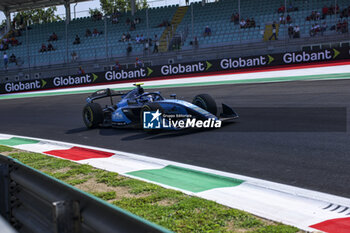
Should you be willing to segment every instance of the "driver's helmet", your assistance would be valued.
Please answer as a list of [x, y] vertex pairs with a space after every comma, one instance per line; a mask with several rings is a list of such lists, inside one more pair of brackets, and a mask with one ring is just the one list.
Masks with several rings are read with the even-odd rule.
[[147, 100], [147, 102], [153, 102], [154, 100], [154, 96], [151, 94], [146, 94], [148, 95], [144, 95], [143, 98], [145, 100]]

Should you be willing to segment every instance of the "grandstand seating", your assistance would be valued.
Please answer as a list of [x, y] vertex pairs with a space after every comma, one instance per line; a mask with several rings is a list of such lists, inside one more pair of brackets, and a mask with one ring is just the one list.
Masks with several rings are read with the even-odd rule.
[[[67, 55], [65, 35], [65, 21], [51, 23], [31, 25], [32, 30], [28, 30], [28, 44], [29, 51], [27, 51], [26, 38], [26, 32], [22, 33], [22, 37], [18, 38], [22, 43], [22, 46], [12, 47], [6, 52], [10, 55], [13, 53], [18, 57], [22, 58], [27, 56], [28, 52], [31, 58], [30, 61], [31, 66], [40, 64], [43, 65], [59, 63], [63, 63]], [[159, 38], [165, 27], [156, 27], [165, 19], [170, 19], [178, 7], [174, 5], [167, 7], [153, 8], [149, 9], [149, 31], [147, 31], [146, 10], [137, 11], [133, 18], [130, 12], [123, 14], [119, 19], [119, 24], [112, 24], [111, 20], [107, 20], [108, 35], [107, 39], [109, 56], [114, 56], [126, 54], [127, 42], [120, 42], [123, 33], [130, 32], [131, 38], [135, 39], [136, 35], [142, 35], [146, 38], [148, 34], [152, 40], [156, 34]], [[104, 34], [97, 37], [85, 37], [86, 30], [88, 27], [91, 31], [95, 28], [105, 33], [105, 24], [104, 20], [95, 21], [89, 17], [84, 17], [72, 21], [68, 27], [68, 57], [71, 58], [70, 54], [75, 50], [80, 59], [85, 59], [102, 58], [106, 56], [106, 51], [105, 47], [106, 43]], [[42, 43], [48, 44], [48, 38], [54, 31], [58, 36], [58, 41], [51, 42], [53, 46], [56, 50], [43, 53], [39, 53]], [[127, 17], [131, 19], [138, 17], [142, 18], [140, 24], [136, 24], [136, 31], [129, 31], [130, 27], [125, 24]], [[132, 42], [133, 52], [138, 53], [143, 52], [143, 45]], [[79, 35], [82, 44], [77, 45], [73, 45], [75, 35]], [[0, 68], [4, 66], [0, 63]], [[28, 62], [25, 58], [24, 62]]]
[[[238, 12], [238, 0], [223, 0], [203, 5], [200, 3], [195, 3], [193, 7], [194, 23], [194, 28], [193, 37], [197, 36], [200, 45], [223, 44], [228, 44], [245, 42], [250, 41], [261, 41], [263, 36], [263, 31], [266, 24], [270, 24], [274, 21], [279, 22], [280, 14], [276, 11], [280, 6], [284, 4], [284, 1], [262, 1], [258, 0], [246, 1], [241, 1], [241, 17], [245, 19], [249, 17], [255, 19], [257, 27], [253, 28], [242, 29], [237, 25], [230, 21], [232, 13]], [[305, 21], [306, 17], [310, 15], [312, 11], [322, 12], [323, 5], [330, 6], [332, 2], [324, 0], [311, 0], [309, 1], [292, 1], [294, 7], [298, 7], [298, 11], [287, 13], [291, 16], [293, 25], [299, 25], [301, 30], [301, 37], [309, 37], [309, 31], [314, 21]], [[188, 39], [192, 37], [191, 33], [191, 10], [188, 11], [178, 29], [180, 31], [184, 31], [186, 27], [190, 27]], [[279, 39], [283, 39], [288, 38], [287, 25], [281, 25], [279, 32]], [[335, 16], [328, 16], [325, 20], [321, 20], [317, 23], [321, 24], [326, 20], [329, 29], [331, 25], [334, 25], [335, 20]], [[205, 26], [209, 26], [212, 31], [212, 36], [203, 38], [203, 34]], [[337, 3], [341, 9], [349, 6], [349, 1], [345, 0], [339, 0]], [[185, 43], [184, 48], [190, 48], [189, 40]], [[327, 31], [326, 34], [335, 32]], [[336, 20], [340, 19], [338, 15]]]
[[[193, 3], [194, 21], [194, 25], [193, 32], [198, 38], [200, 46], [213, 46], [251, 41], [261, 41], [265, 25], [274, 21], [278, 22], [280, 14], [277, 13], [277, 9], [285, 2], [280, 0], [264, 1], [257, 0], [245, 1], [241, 1], [241, 15], [244, 19], [254, 17], [257, 27], [253, 28], [241, 29], [230, 20], [232, 13], [238, 12], [238, 0], [221, 0], [203, 5], [200, 3]], [[28, 30], [28, 40], [27, 40], [25, 31], [19, 39], [23, 44], [16, 47], [11, 47], [7, 52], [9, 56], [13, 53], [27, 64], [27, 59], [22, 59], [30, 54], [30, 66], [63, 63], [67, 56], [65, 34], [65, 22], [61, 22], [33, 25], [31, 30]], [[165, 19], [170, 20], [178, 8], [177, 4], [173, 6], [150, 8], [148, 13], [149, 17], [149, 31], [147, 31], [146, 18], [146, 10], [139, 11], [132, 17], [130, 12], [123, 14], [118, 24], [112, 24], [111, 20], [107, 20], [108, 35], [107, 40], [109, 56], [116, 56], [126, 54], [127, 42], [120, 42], [122, 34], [129, 32], [129, 28], [125, 23], [127, 17], [132, 18], [137, 17], [141, 17], [141, 23], [136, 25], [136, 31], [130, 31], [132, 38], [135, 38], [137, 34], [147, 37], [154, 38], [155, 33], [160, 39], [165, 27], [155, 27]], [[75, 50], [81, 60], [87, 59], [102, 58], [106, 56], [105, 40], [105, 36], [93, 37], [85, 38], [85, 32], [88, 27], [91, 31], [95, 28], [105, 33], [105, 23], [103, 20], [95, 21], [88, 17], [73, 20], [68, 27], [68, 57], [71, 58], [70, 54]], [[294, 6], [299, 8], [299, 11], [291, 12], [289, 14], [292, 18], [293, 24], [299, 25], [301, 30], [301, 37], [309, 37], [309, 30], [314, 21], [305, 21], [305, 18], [314, 10], [321, 12], [324, 5], [330, 6], [331, 2], [327, 0], [310, 0], [308, 1], [294, 1]], [[184, 44], [183, 49], [188, 49], [192, 47], [189, 44], [192, 37], [191, 22], [191, 9], [189, 9], [177, 28], [178, 34], [188, 28], [189, 35]], [[42, 43], [46, 44], [49, 37], [54, 31], [58, 36], [59, 40], [51, 43], [57, 50], [43, 53], [38, 53]], [[142, 54], [143, 49], [143, 45], [132, 42], [133, 54]], [[282, 25], [279, 29], [279, 39], [287, 38], [287, 25]], [[328, 30], [339, 18], [334, 16], [329, 16], [325, 19], [328, 25]], [[204, 27], [209, 25], [213, 34], [209, 37], [203, 37]], [[348, 0], [337, 0], [340, 9], [347, 8], [349, 4]], [[73, 45], [74, 38], [77, 33], [81, 39], [81, 44], [77, 45]], [[0, 62], [0, 70], [4, 66], [3, 62]], [[329, 30], [325, 33], [335, 33]], [[324, 20], [321, 20], [317, 23], [321, 24]], [[12, 68], [16, 65], [11, 64]]]

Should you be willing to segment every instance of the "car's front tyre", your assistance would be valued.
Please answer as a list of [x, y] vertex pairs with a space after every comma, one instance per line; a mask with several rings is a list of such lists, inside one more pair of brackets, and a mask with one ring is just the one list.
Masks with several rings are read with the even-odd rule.
[[215, 116], [216, 116], [217, 112], [217, 106], [215, 101], [210, 95], [206, 94], [201, 94], [196, 96], [195, 96], [192, 102], [192, 104], [193, 104], [209, 112]]

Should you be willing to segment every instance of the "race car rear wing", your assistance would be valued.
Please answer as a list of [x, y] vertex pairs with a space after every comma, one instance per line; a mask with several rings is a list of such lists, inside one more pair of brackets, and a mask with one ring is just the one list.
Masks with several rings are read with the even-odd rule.
[[108, 97], [110, 97], [111, 101], [112, 106], [113, 105], [113, 101], [112, 97], [115, 96], [122, 96], [126, 94], [125, 92], [120, 92], [114, 91], [108, 88], [107, 89], [99, 90], [95, 92], [86, 99], [87, 102], [89, 103], [93, 103], [94, 100], [100, 99]]

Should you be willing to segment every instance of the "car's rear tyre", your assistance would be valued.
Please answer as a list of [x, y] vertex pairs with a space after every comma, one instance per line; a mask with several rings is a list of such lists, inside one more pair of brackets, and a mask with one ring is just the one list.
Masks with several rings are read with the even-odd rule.
[[95, 128], [99, 126], [103, 121], [103, 111], [100, 105], [96, 103], [90, 103], [86, 105], [83, 110], [83, 119], [85, 124], [87, 128]]
[[195, 105], [209, 112], [214, 115], [218, 114], [217, 113], [217, 106], [215, 101], [210, 95], [206, 94], [202, 94], [195, 96], [192, 102]]
[[144, 131], [151, 133], [155, 133], [159, 131], [155, 129], [147, 129], [143, 127], [144, 117], [144, 112], [149, 111], [151, 111], [150, 112], [159, 110], [163, 114], [162, 109], [158, 103], [147, 103], [143, 105], [140, 112], [141, 116], [140, 116], [142, 128], [144, 129]]

